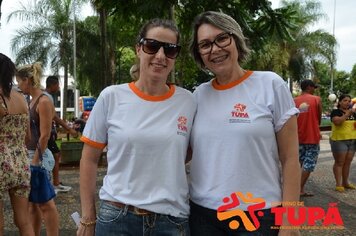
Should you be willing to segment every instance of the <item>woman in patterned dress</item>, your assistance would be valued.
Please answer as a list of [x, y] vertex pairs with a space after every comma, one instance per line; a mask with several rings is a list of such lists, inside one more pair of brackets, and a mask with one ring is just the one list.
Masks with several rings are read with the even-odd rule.
[[28, 197], [30, 189], [30, 172], [25, 141], [29, 134], [29, 121], [27, 105], [23, 96], [19, 93], [12, 89], [13, 83], [13, 78], [15, 74], [15, 66], [11, 60], [5, 55], [0, 53], [0, 180], [0, 235], [3, 235], [4, 226], [3, 203], [4, 194], [8, 192], [10, 197], [12, 208], [14, 212], [14, 223], [18, 228], [21, 235], [34, 235], [33, 229], [31, 223], [28, 208]]

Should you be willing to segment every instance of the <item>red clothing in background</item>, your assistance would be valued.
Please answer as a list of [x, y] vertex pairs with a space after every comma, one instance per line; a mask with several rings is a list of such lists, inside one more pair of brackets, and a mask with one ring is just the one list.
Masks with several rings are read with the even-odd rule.
[[321, 103], [320, 97], [316, 96], [306, 93], [304, 93], [294, 99], [296, 106], [300, 111], [298, 118], [298, 135], [300, 144], [319, 144], [321, 136], [320, 135], [319, 125], [320, 123], [319, 107]]

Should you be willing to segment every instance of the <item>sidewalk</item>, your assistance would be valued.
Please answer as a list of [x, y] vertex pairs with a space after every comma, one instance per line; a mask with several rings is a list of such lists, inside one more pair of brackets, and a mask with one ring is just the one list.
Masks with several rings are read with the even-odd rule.
[[[316, 169], [310, 177], [306, 187], [307, 191], [313, 192], [316, 196], [301, 199], [306, 207], [322, 207], [325, 211], [329, 208], [329, 203], [336, 203], [345, 225], [345, 229], [321, 230], [322, 229], [308, 230], [301, 230], [303, 236], [349, 236], [356, 235], [356, 190], [348, 191], [344, 193], [338, 193], [334, 191], [335, 184], [332, 170], [333, 160], [328, 139], [328, 132], [324, 132], [323, 139], [321, 142], [321, 151]], [[75, 211], [80, 212], [79, 183], [79, 167], [66, 167], [60, 171], [61, 179], [65, 185], [72, 185], [72, 190], [67, 193], [59, 193], [55, 199], [56, 204], [60, 215], [60, 235], [67, 236], [76, 235], [76, 227], [70, 216]], [[12, 221], [12, 212], [8, 197], [4, 200], [5, 229], [4, 236], [15, 236], [19, 235], [17, 230]], [[354, 160], [351, 168], [350, 175], [350, 181], [356, 184], [356, 165]], [[106, 170], [104, 167], [99, 167], [97, 182], [98, 190]], [[42, 235], [45, 235], [45, 231], [42, 229]]]

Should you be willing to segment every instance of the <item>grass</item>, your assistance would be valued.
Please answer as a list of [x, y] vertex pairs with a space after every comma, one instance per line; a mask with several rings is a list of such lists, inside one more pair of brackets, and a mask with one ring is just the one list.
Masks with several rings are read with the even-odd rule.
[[331, 126], [331, 122], [330, 119], [322, 119], [321, 121], [321, 125], [319, 126]]
[[56, 143], [59, 148], [61, 147], [62, 142], [76, 142], [80, 141], [80, 139], [78, 138], [73, 138], [71, 136], [69, 141], [66, 139], [65, 140], [59, 139], [56, 140]]

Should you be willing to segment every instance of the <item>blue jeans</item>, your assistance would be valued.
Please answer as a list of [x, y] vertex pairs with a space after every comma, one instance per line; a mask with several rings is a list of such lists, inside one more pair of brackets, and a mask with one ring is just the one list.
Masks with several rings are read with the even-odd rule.
[[[42, 166], [47, 170], [50, 172], [53, 170], [55, 163], [55, 161], [52, 153], [47, 147], [42, 155], [43, 160], [42, 162]], [[34, 156], [36, 150], [28, 150], [28, 152], [30, 160], [32, 160]]]
[[105, 201], [101, 201], [95, 231], [95, 236], [161, 236], [190, 236], [188, 218], [180, 218], [161, 214], [137, 215], [127, 210], [127, 206], [124, 208], [117, 207]]
[[274, 226], [274, 215], [270, 211], [270, 209], [264, 210], [263, 209], [264, 217], [259, 217], [260, 227], [257, 231], [247, 231], [243, 225], [240, 219], [234, 217], [234, 220], [238, 220], [241, 226], [235, 230], [230, 229], [229, 225], [230, 219], [219, 221], [217, 217], [217, 211], [203, 207], [191, 202], [190, 207], [191, 211], [189, 220], [191, 235], [194, 236], [277, 236], [280, 230], [276, 229], [271, 229], [272, 226]]

